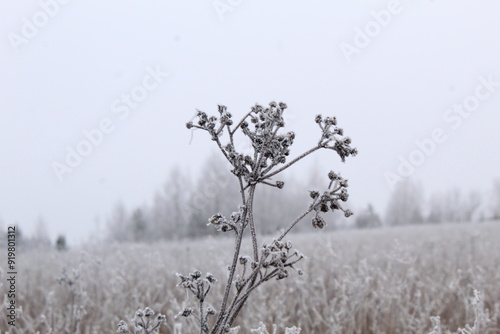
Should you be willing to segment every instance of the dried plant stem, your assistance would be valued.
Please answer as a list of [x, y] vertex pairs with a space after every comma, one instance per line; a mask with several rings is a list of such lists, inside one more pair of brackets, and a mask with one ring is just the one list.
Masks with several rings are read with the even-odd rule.
[[246, 302], [250, 295], [250, 293], [263, 283], [267, 281], [277, 275], [278, 271], [279, 270], [275, 269], [271, 273], [260, 279], [258, 283], [253, 285], [249, 286], [247, 290], [243, 296], [241, 296], [239, 300], [236, 300], [235, 305], [231, 308], [233, 311], [230, 317], [228, 323], [230, 327], [234, 321]]
[[254, 221], [253, 212], [253, 203], [256, 185], [252, 185], [249, 190], [248, 203], [248, 219], [251, 233], [253, 250], [254, 256], [254, 261], [258, 263], [258, 249], [257, 238]]
[[280, 236], [277, 240], [280, 241], [292, 230], [295, 225], [299, 222], [308, 214], [314, 210], [314, 206], [312, 204], [307, 211], [306, 211], [294, 220]]
[[281, 172], [305, 157], [310, 154], [321, 148], [323, 148], [319, 145], [315, 147], [314, 147], [307, 151], [303, 153], [302, 154], [283, 166], [269, 174], [263, 176], [263, 179], [267, 179]]
[[[242, 223], [241, 228], [237, 233], [234, 253], [232, 265], [231, 264], [228, 280], [226, 284], [224, 296], [220, 312], [219, 317], [212, 333], [217, 333], [218, 329], [225, 326], [229, 314], [226, 315], [226, 309], [230, 291], [234, 279], [234, 275], [236, 270], [242, 243], [243, 234], [247, 224]], [[252, 212], [253, 202], [255, 191], [255, 185], [250, 187], [244, 213], [245, 214], [241, 222], [245, 222], [248, 220], [251, 232], [254, 255], [254, 258], [257, 263], [258, 259], [258, 252], [257, 239]], [[232, 306], [228, 309], [231, 310]]]
[[[243, 227], [237, 231], [234, 250], [232, 263], [230, 268], [229, 275], [225, 288], [224, 295], [218, 317], [212, 333], [217, 333], [217, 331], [223, 324], [226, 317], [226, 311], [227, 303], [229, 296], [237, 265], [243, 237]], [[244, 209], [243, 221], [246, 219], [247, 211], [248, 210]]]
[[232, 131], [229, 131], [230, 136], [232, 137], [233, 135], [236, 131], [246, 119], [250, 116], [253, 111], [251, 111], [247, 113], [234, 128]]
[[203, 300], [200, 300], [200, 320], [201, 324], [200, 329], [200, 334], [202, 334], [206, 333], [207, 326], [206, 322], [204, 318], [204, 311], [203, 304]]
[[[349, 210], [345, 210], [340, 206], [339, 201], [346, 201], [348, 197], [346, 189], [348, 182], [332, 171], [328, 175], [331, 180], [329, 190], [320, 195], [318, 191], [310, 191], [313, 202], [305, 212], [294, 220], [276, 240], [259, 248], [254, 213], [254, 198], [257, 185], [261, 184], [282, 189], [285, 183], [281, 181], [272, 182], [268, 180], [319, 149], [328, 148], [336, 151], [344, 162], [345, 156], [354, 155], [358, 152], [349, 146], [350, 138], [337, 138], [342, 136], [343, 129], [336, 127], [336, 118], [328, 117], [324, 119], [318, 114], [315, 119], [321, 130], [321, 137], [318, 144], [286, 163], [295, 137], [294, 132], [278, 133], [285, 125], [283, 114], [287, 106], [284, 102], [271, 102], [267, 108], [256, 104], [232, 129], [233, 123], [232, 116], [222, 104], [218, 106], [220, 117], [210, 116], [199, 110], [197, 123], [190, 122], [185, 125], [189, 128], [199, 128], [208, 132], [232, 167], [231, 171], [238, 179], [241, 196], [241, 204], [238, 212], [233, 212], [229, 219], [219, 212], [210, 217], [209, 222], [222, 232], [235, 231], [235, 239], [232, 262], [230, 266], [219, 313], [211, 332], [208, 326], [207, 317], [216, 313], [212, 308], [205, 310], [203, 306], [203, 300], [211, 285], [216, 280], [209, 274], [203, 279], [200, 272], [196, 271], [186, 276], [179, 274], [181, 281], [180, 285], [192, 291], [200, 303], [200, 317], [201, 333], [221, 334], [227, 332], [240, 312], [252, 292], [263, 283], [273, 278], [280, 280], [289, 277], [289, 269], [297, 269], [293, 266], [304, 257], [297, 252], [291, 253], [291, 241], [282, 242], [283, 238], [309, 213], [316, 210], [316, 215], [312, 221], [313, 227], [322, 228], [327, 224], [319, 214], [331, 210], [343, 210], [346, 217], [352, 214]], [[238, 129], [252, 142], [253, 154], [249, 154], [236, 150], [234, 135]], [[240, 257], [242, 243], [246, 228], [249, 227], [251, 237], [253, 262], [248, 255]], [[201, 297], [194, 287], [206, 287], [207, 291]], [[224, 129], [229, 140], [227, 144], [222, 144], [221, 139], [224, 135]], [[183, 312], [184, 316], [194, 315], [188, 307]], [[243, 270], [236, 276], [239, 263]], [[331, 189], [334, 180], [340, 186]], [[248, 265], [252, 272], [246, 277]]]

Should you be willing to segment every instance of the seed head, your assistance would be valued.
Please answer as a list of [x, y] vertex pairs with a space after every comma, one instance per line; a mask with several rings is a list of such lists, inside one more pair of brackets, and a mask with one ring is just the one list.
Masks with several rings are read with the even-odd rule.
[[317, 191], [310, 191], [310, 197], [314, 199], [318, 198], [319, 196], [319, 192]]
[[225, 112], [227, 108], [226, 106], [222, 105], [218, 105], [218, 110], [220, 114], [221, 112], [221, 114]]
[[192, 313], [193, 310], [191, 309], [193, 308], [187, 307], [182, 311], [181, 316], [185, 317], [189, 317]]
[[283, 270], [279, 272], [277, 278], [277, 280], [279, 280], [287, 278], [289, 276], [287, 270]]
[[329, 210], [328, 205], [326, 203], [322, 203], [320, 206], [320, 211], [323, 212], [328, 212]]
[[226, 220], [222, 215], [221, 213], [218, 213], [209, 218], [209, 223], [208, 225], [212, 224], [214, 225], [218, 225], [222, 224], [226, 222]]
[[329, 179], [333, 181], [336, 180], [340, 179], [339, 178], [339, 177], [335, 172], [331, 171], [328, 174]]
[[319, 216], [315, 216], [312, 220], [312, 224], [314, 228], [319, 229], [324, 229], [324, 228], [326, 225], [326, 223], [323, 218]]
[[206, 280], [207, 278], [208, 282], [212, 284], [216, 282], [217, 280], [211, 273], [207, 273], [206, 276]]
[[147, 307], [144, 309], [144, 313], [146, 317], [150, 317], [154, 315], [155, 314], [153, 310], [151, 308]]
[[347, 201], [349, 196], [346, 189], [344, 188], [339, 195], [339, 199], [344, 202], [346, 202]]
[[190, 275], [193, 279], [197, 279], [201, 277], [201, 272], [198, 270], [193, 271], [195, 272], [190, 273]]

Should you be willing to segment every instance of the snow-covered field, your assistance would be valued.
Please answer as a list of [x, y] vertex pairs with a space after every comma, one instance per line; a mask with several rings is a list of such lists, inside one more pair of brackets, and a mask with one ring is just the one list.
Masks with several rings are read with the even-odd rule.
[[[500, 333], [500, 221], [476, 224], [449, 224], [434, 226], [414, 226], [357, 231], [322, 232], [289, 236], [293, 246], [308, 257], [299, 264], [305, 273], [301, 277], [294, 271], [287, 280], [269, 282], [252, 296], [239, 320], [240, 333], [248, 333], [262, 321], [270, 329], [273, 323], [278, 326], [278, 333], [283, 333], [285, 327], [300, 326], [303, 334], [324, 333], [429, 333], [454, 332], [469, 325], [471, 329], [462, 333]], [[168, 316], [165, 324], [160, 333], [199, 333], [192, 320], [173, 317], [185, 307], [197, 305], [177, 284], [176, 272], [187, 273], [195, 269], [214, 274], [219, 280], [210, 298], [220, 298], [227, 266], [232, 255], [232, 241], [228, 239], [209, 239], [147, 245], [126, 244], [90, 247], [66, 252], [19, 253], [19, 269], [16, 301], [23, 309], [18, 313], [17, 326], [11, 333], [115, 333], [118, 320], [131, 318], [136, 310], [147, 306]], [[2, 270], [0, 292], [6, 296], [6, 271]], [[7, 328], [7, 320], [3, 311], [0, 326], [2, 334]], [[207, 300], [216, 307], [219, 300]], [[437, 325], [436, 315], [440, 317], [441, 329]]]

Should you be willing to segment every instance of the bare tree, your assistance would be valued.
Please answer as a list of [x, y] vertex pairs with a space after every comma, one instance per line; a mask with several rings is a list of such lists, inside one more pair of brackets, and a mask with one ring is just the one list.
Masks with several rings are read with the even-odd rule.
[[445, 213], [446, 207], [445, 200], [443, 196], [440, 194], [433, 194], [430, 199], [429, 203], [428, 204], [429, 208], [429, 212], [426, 219], [427, 222], [435, 224], [442, 223], [445, 221], [446, 211]]
[[383, 224], [379, 216], [375, 211], [372, 205], [368, 204], [367, 208], [359, 214], [357, 216], [355, 222], [355, 226], [358, 228], [372, 228], [379, 227]]
[[130, 241], [132, 240], [132, 236], [130, 232], [130, 220], [127, 212], [122, 202], [117, 202], [111, 214], [111, 217], [107, 219], [108, 234], [108, 238], [115, 241], [121, 242]]
[[47, 226], [44, 219], [41, 217], [39, 217], [36, 224], [35, 228], [35, 232], [31, 242], [34, 247], [41, 248], [46, 248], [50, 247], [50, 243], [51, 245], [49, 234], [48, 236]]
[[67, 246], [66, 239], [64, 235], [59, 235], [56, 240], [55, 246], [57, 251], [65, 251], [67, 250]]
[[409, 180], [406, 180], [397, 184], [394, 189], [389, 200], [386, 213], [386, 222], [390, 225], [403, 225], [419, 223], [423, 222], [422, 210], [421, 206], [423, 202], [423, 192], [421, 188]]
[[131, 219], [131, 232], [133, 236], [133, 242], [142, 242], [148, 240], [148, 234], [149, 230], [148, 221], [145, 214], [143, 209], [137, 208], [133, 213]]
[[493, 218], [496, 219], [500, 219], [500, 179], [498, 179], [493, 182], [493, 189], [492, 204]]
[[462, 200], [461, 209], [462, 221], [466, 222], [470, 222], [477, 219], [477, 215], [483, 201], [483, 198], [480, 192], [473, 190], [468, 193], [467, 195], [463, 196]]
[[[206, 219], [215, 212], [219, 212], [228, 215], [234, 210], [234, 198], [239, 198], [238, 185], [237, 180], [231, 177], [229, 169], [225, 160], [213, 152], [201, 166], [201, 173], [198, 178], [195, 187], [190, 195], [189, 208], [192, 213], [188, 232], [192, 235], [198, 236], [207, 234], [206, 223]], [[216, 233], [212, 229], [208, 233]]]
[[178, 239], [186, 236], [188, 229], [188, 224], [192, 214], [192, 209], [189, 204], [192, 194], [192, 184], [189, 176], [178, 167], [174, 167], [170, 172], [167, 180], [160, 191], [156, 193], [151, 211], [151, 223], [155, 231], [155, 235], [151, 238], [174, 239]]
[[482, 203], [482, 198], [480, 193], [476, 191], [472, 191], [466, 194], [464, 194], [459, 188], [453, 188], [442, 194], [434, 194], [431, 198], [429, 205], [430, 210], [427, 219], [430, 223], [453, 222], [468, 222], [476, 219], [476, 214]]

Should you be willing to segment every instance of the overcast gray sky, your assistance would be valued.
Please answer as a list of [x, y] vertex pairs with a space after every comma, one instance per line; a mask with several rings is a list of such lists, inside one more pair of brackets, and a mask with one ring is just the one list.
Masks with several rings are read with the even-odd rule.
[[[244, 114], [255, 102], [285, 101], [289, 107], [289, 124], [298, 137], [293, 152], [298, 153], [318, 139], [314, 114], [334, 115], [361, 153], [342, 165], [336, 155], [322, 154], [311, 162], [320, 163], [320, 170], [338, 170], [350, 180], [352, 204], [362, 206], [371, 201], [383, 213], [393, 180], [408, 177], [422, 183], [427, 193], [454, 187], [487, 191], [492, 180], [500, 177], [500, 26], [498, 1], [306, 1], [240, 1], [236, 0], [170, 1], [77, 1], [47, 0], [39, 1], [4, 1], [0, 2], [1, 67], [0, 86], [1, 119], [0, 128], [0, 216], [5, 224], [18, 223], [30, 234], [39, 215], [46, 220], [51, 237], [65, 233], [71, 242], [81, 241], [96, 231], [95, 217], [100, 217], [101, 225], [118, 199], [130, 207], [148, 203], [167, 177], [169, 169], [176, 164], [190, 170], [194, 176], [213, 144], [203, 133], [195, 133], [192, 143], [184, 123], [193, 116], [196, 108], [215, 114], [217, 104], [226, 104], [235, 116]], [[297, 166], [297, 176], [312, 163]]]

